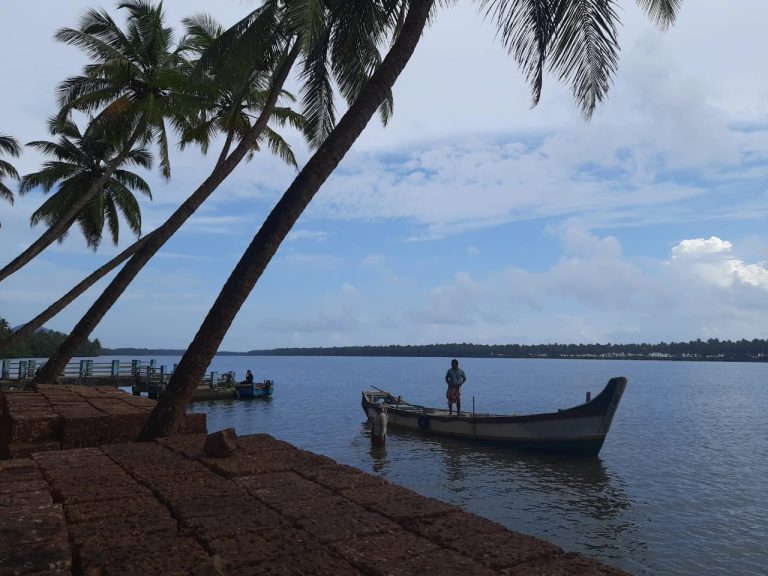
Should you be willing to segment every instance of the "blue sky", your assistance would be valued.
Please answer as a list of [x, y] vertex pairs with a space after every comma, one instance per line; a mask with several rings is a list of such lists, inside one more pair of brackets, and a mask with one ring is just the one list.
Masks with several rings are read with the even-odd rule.
[[[768, 56], [762, 25], [768, 18], [768, 4], [760, 0], [688, 0], [674, 29], [657, 31], [631, 1], [622, 2], [621, 62], [609, 99], [586, 124], [566, 88], [548, 77], [540, 105], [533, 109], [523, 79], [494, 36], [494, 27], [466, 3], [442, 11], [395, 88], [395, 116], [386, 129], [374, 120], [299, 221], [247, 301], [221, 348], [243, 350], [278, 347], [425, 343], [652, 342], [716, 337], [725, 339], [768, 338], [768, 237], [764, 223], [768, 207], [768, 77], [761, 69]], [[231, 176], [145, 270], [93, 333], [107, 346], [184, 347], [189, 343], [227, 276], [296, 171], [263, 153]], [[0, 131], [26, 141], [47, 138], [44, 119], [55, 110], [53, 88], [66, 76], [78, 73], [84, 61], [78, 51], [50, 40], [57, 27], [75, 25], [83, 8], [114, 5], [80, 0], [58, 3], [12, 0], [0, 9], [0, 46], [7, 57], [0, 65], [4, 87], [0, 94]], [[124, 229], [120, 245], [90, 252], [76, 232], [0, 285], [0, 316], [20, 325], [133, 240]], [[145, 232], [159, 225], [206, 175], [214, 160], [191, 151], [173, 154], [174, 178], [166, 184], [155, 173], [145, 174], [153, 187], [154, 201], [142, 203]], [[32, 192], [12, 205], [0, 201], [0, 261], [7, 262], [41, 233], [27, 224], [43, 195]], [[48, 324], [50, 328], [69, 331], [106, 283], [102, 282]], [[185, 15], [211, 9], [209, 1], [165, 2], [171, 24]], [[249, 7], [238, 0], [217, 1], [213, 14], [224, 24], [236, 21]], [[15, 163], [22, 173], [36, 169], [40, 160], [30, 149]], [[287, 133], [302, 163], [310, 155], [297, 134]]]

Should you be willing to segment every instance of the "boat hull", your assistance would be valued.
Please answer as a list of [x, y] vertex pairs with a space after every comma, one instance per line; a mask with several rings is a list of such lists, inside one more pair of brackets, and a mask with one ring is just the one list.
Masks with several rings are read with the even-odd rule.
[[254, 382], [250, 384], [244, 383], [236, 384], [235, 389], [238, 398], [242, 399], [259, 398], [266, 398], [272, 396], [274, 389], [274, 383], [269, 380], [262, 382]]
[[464, 413], [460, 416], [450, 416], [445, 410], [413, 405], [384, 392], [363, 391], [362, 408], [370, 419], [374, 413], [376, 404], [385, 404], [388, 414], [388, 425], [393, 429], [401, 428], [428, 434], [458, 438], [521, 450], [529, 450], [588, 456], [595, 456], [600, 452], [619, 402], [627, 384], [626, 378], [618, 377], [610, 380], [602, 392], [585, 404], [551, 413], [514, 416]]

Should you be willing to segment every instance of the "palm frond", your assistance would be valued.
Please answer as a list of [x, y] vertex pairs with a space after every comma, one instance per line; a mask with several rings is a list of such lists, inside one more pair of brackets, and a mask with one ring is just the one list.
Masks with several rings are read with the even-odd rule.
[[10, 178], [15, 180], [19, 180], [19, 175], [15, 167], [8, 162], [0, 159], [0, 179], [4, 177]]
[[617, 24], [619, 20], [615, 8], [615, 0], [558, 0], [559, 4], [556, 8], [554, 25], [555, 29], [551, 43], [551, 57], [549, 66], [558, 75], [559, 79], [570, 83], [574, 97], [580, 107], [585, 118], [590, 118], [597, 104], [604, 100], [610, 87], [612, 77], [617, 68], [618, 58]]
[[303, 106], [302, 113], [306, 117], [308, 141], [314, 147], [320, 146], [335, 125], [335, 109], [331, 79], [328, 66], [329, 35], [326, 34], [313, 45], [303, 61], [301, 74], [302, 86], [301, 93]]
[[[137, 237], [141, 235], [141, 227], [142, 221], [140, 205], [136, 198], [129, 189], [118, 182], [114, 181], [110, 183], [108, 198], [115, 204], [113, 204], [122, 215], [131, 230]], [[115, 227], [116, 232], [118, 227]]]
[[34, 189], [40, 189], [45, 193], [50, 192], [58, 183], [67, 181], [77, 176], [82, 171], [82, 167], [73, 164], [62, 162], [46, 162], [39, 171], [25, 175], [20, 180], [19, 193], [23, 195]]
[[4, 152], [4, 153], [14, 157], [18, 157], [21, 152], [21, 147], [16, 139], [8, 135], [2, 134], [0, 132], [0, 151]]
[[147, 196], [151, 201], [152, 197], [151, 189], [146, 181], [136, 174], [123, 170], [115, 170], [112, 181], [110, 181], [109, 186], [113, 186], [116, 182], [127, 190], [130, 189], [138, 191]]
[[267, 126], [262, 135], [272, 153], [276, 156], [292, 166], [297, 168], [297, 164], [295, 156], [289, 144], [276, 132]]
[[481, 0], [480, 5], [486, 16], [496, 21], [498, 33], [504, 46], [521, 68], [531, 87], [532, 104], [536, 105], [540, 99], [543, 82], [543, 75], [549, 43], [552, 37], [557, 6], [563, 0]]
[[2, 198], [9, 202], [10, 204], [14, 204], [14, 195], [12, 191], [4, 184], [0, 180], [0, 198]]
[[638, 5], [647, 12], [650, 19], [658, 26], [663, 29], [667, 28], [675, 22], [677, 15], [682, 8], [683, 0], [637, 0]]

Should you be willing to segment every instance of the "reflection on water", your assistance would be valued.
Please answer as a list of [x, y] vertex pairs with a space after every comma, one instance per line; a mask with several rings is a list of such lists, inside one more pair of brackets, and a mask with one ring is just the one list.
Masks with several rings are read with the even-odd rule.
[[[390, 429], [386, 452], [370, 451], [371, 471], [426, 495], [439, 498], [496, 521], [512, 529], [555, 541], [567, 549], [588, 550], [627, 568], [626, 555], [627, 550], [641, 550], [646, 547], [630, 514], [633, 503], [626, 493], [620, 476], [610, 473], [601, 459], [522, 452], [449, 438], [424, 435], [414, 431]], [[360, 438], [367, 438], [369, 430], [364, 422], [359, 429]]]
[[382, 446], [371, 444], [370, 448], [371, 466], [373, 472], [377, 474], [384, 475], [388, 464], [386, 445]]

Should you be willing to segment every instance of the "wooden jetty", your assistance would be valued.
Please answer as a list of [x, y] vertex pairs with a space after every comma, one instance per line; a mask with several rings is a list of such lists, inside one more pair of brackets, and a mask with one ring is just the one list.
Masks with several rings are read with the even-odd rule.
[[[84, 358], [68, 363], [58, 380], [59, 384], [124, 387], [131, 387], [134, 395], [146, 394], [150, 399], [157, 399], [166, 386], [176, 368], [176, 363], [172, 367], [158, 364], [154, 358], [147, 363], [139, 360], [122, 361], [118, 359], [100, 362], [96, 359]], [[222, 372], [212, 371], [204, 375], [193, 396], [193, 400], [213, 400], [270, 397], [274, 390], [274, 383], [270, 380], [255, 382], [252, 387], [242, 385], [234, 371]], [[24, 389], [30, 384], [38, 368], [44, 364], [46, 360], [34, 359], [3, 359], [0, 375], [0, 389]]]

